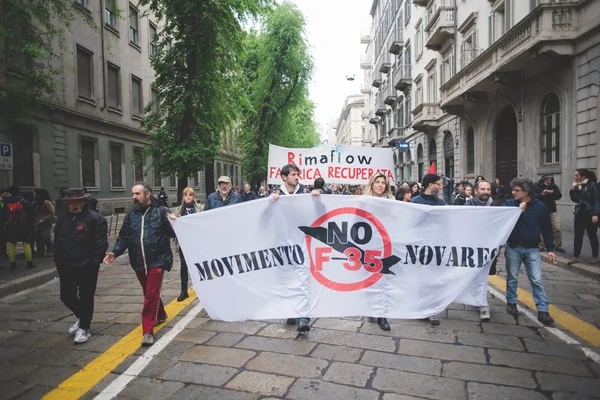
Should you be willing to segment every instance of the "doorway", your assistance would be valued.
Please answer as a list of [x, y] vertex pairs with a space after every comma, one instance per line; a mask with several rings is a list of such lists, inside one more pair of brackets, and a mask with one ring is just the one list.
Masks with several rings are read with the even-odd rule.
[[511, 180], [518, 176], [517, 157], [517, 121], [516, 116], [512, 107], [508, 106], [501, 113], [497, 124], [496, 137], [496, 177], [500, 178], [500, 181], [507, 189]]

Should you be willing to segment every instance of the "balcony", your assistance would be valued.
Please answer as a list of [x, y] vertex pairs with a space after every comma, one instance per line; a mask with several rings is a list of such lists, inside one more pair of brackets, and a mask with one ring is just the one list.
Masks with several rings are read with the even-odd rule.
[[362, 55], [360, 61], [360, 68], [366, 70], [372, 69], [371, 68], [371, 64], [370, 57], [367, 55]]
[[380, 65], [379, 67], [379, 71], [386, 74], [390, 72], [391, 66], [391, 62], [388, 60], [383, 60]]
[[597, 24], [596, 19], [599, 12], [599, 3], [592, 0], [566, 1], [558, 2], [542, 0], [541, 4], [505, 34], [499, 38], [486, 50], [470, 49], [459, 53], [461, 69], [450, 79], [440, 87], [441, 107], [447, 110], [459, 110], [467, 101], [471, 103], [493, 98], [499, 87], [510, 87], [539, 75], [549, 70], [563, 66], [565, 61], [575, 56], [576, 52], [575, 48], [578, 38], [586, 36]]
[[391, 147], [395, 147], [396, 142], [404, 137], [404, 129], [402, 128], [396, 127], [391, 129], [388, 133], [388, 145]]
[[369, 85], [365, 83], [363, 83], [361, 89], [361, 93], [364, 94], [370, 94], [372, 90], [372, 86]]
[[394, 88], [401, 91], [405, 91], [410, 88], [412, 84], [411, 71], [411, 65], [407, 64], [400, 64], [395, 67], [393, 75], [393, 80]]
[[437, 103], [421, 103], [412, 111], [413, 117], [413, 121], [412, 126], [414, 130], [421, 132], [427, 132], [430, 130], [436, 129], [438, 125], [438, 120], [444, 115]]
[[369, 121], [370, 124], [375, 125], [379, 123], [380, 119], [378, 116], [372, 115], [371, 114]]
[[361, 115], [361, 118], [364, 120], [368, 120], [370, 116], [370, 114], [368, 110], [364, 110]]
[[446, 42], [448, 40], [453, 38], [455, 29], [454, 25], [455, 13], [455, 8], [452, 6], [443, 5], [438, 7], [434, 14], [431, 17], [424, 30], [427, 32], [427, 39], [424, 46], [431, 50], [439, 51]]
[[428, 2], [428, 0], [414, 0], [412, 1], [413, 5], [420, 7], [426, 7]]
[[403, 32], [402, 28], [398, 27], [392, 31], [391, 38], [390, 36], [391, 42], [388, 51], [393, 54], [398, 55], [402, 52], [404, 47]]
[[393, 106], [393, 105], [397, 100], [397, 95], [396, 91], [391, 84], [390, 82], [387, 87], [383, 90], [382, 89], [383, 95], [382, 94], [383, 102], [383, 103], [389, 106]]
[[363, 44], [369, 44], [371, 40], [370, 33], [370, 29], [368, 30], [364, 30], [361, 32], [360, 43]]
[[378, 116], [384, 116], [387, 110], [382, 98], [383, 94], [383, 91], [380, 91], [375, 97], [375, 104], [374, 102], [375, 108], [375, 114]]
[[375, 71], [373, 72], [372, 81], [372, 86], [378, 88], [381, 86], [382, 77], [380, 72], [379, 71]]

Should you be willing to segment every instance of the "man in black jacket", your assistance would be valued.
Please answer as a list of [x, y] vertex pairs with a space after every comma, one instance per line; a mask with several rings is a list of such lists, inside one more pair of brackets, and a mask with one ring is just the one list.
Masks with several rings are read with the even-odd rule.
[[257, 198], [255, 192], [251, 190], [251, 188], [250, 184], [246, 183], [244, 186], [244, 191], [240, 194], [242, 202], [244, 202], [254, 200]]
[[171, 269], [173, 258], [170, 243], [170, 238], [175, 236], [169, 221], [177, 219], [169, 209], [159, 204], [152, 202], [151, 189], [147, 183], [139, 182], [132, 187], [133, 207], [126, 215], [118, 238], [112, 251], [106, 255], [104, 262], [111, 265], [117, 257], [129, 249], [129, 260], [142, 287], [145, 299], [142, 314], [142, 327], [143, 331], [142, 346], [151, 346], [154, 341], [153, 327], [165, 321], [167, 317], [160, 295], [164, 272]]
[[[554, 179], [552, 174], [544, 174], [535, 185], [534, 189], [536, 198], [540, 201], [545, 204], [548, 209], [551, 218], [552, 228], [554, 234], [555, 250], [557, 252], [566, 252], [562, 247], [562, 233], [560, 229], [560, 219], [557, 211], [556, 200], [562, 199], [562, 194], [559, 187], [555, 184]], [[540, 250], [545, 251], [543, 244], [543, 238], [540, 238]]]
[[91, 209], [85, 202], [89, 196], [83, 189], [68, 189], [63, 192], [62, 200], [66, 202], [68, 212], [57, 220], [54, 233], [55, 238], [54, 257], [60, 280], [60, 291], [61, 301], [77, 316], [77, 321], [68, 331], [70, 335], [75, 335], [74, 344], [81, 344], [87, 342], [90, 336], [90, 326], [94, 309], [94, 299], [100, 264], [108, 248], [106, 219]]

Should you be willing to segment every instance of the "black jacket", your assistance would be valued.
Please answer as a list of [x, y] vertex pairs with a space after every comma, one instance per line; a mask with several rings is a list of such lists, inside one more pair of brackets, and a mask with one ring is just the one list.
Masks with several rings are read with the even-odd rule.
[[55, 226], [54, 233], [54, 259], [55, 263], [58, 268], [85, 268], [98, 267], [102, 261], [106, 253], [108, 247], [107, 232], [107, 223], [104, 217], [100, 215], [86, 206], [80, 213], [76, 214], [68, 213], [59, 218]]
[[255, 200], [257, 197], [254, 191], [250, 191], [246, 193], [247, 192], [243, 191], [240, 194], [240, 195], [242, 202], [251, 201], [251, 200]]
[[[35, 213], [32, 205], [29, 201], [25, 200], [19, 195], [15, 196], [10, 196], [4, 199], [3, 218], [5, 225], [5, 240], [10, 243], [17, 243], [21, 242], [26, 243], [32, 242], [33, 238], [33, 233], [32, 228], [35, 221]], [[9, 208], [11, 204], [15, 204], [21, 202], [22, 209], [21, 218], [14, 218], [17, 216], [11, 214]]]
[[[126, 215], [121, 229], [113, 250], [116, 258], [121, 255], [127, 250], [129, 250], [129, 258], [132, 268], [136, 271], [143, 271], [147, 269], [159, 267], [168, 271], [171, 269], [173, 258], [170, 243], [170, 237], [176, 237], [166, 215], [171, 211], [167, 208], [154, 202], [147, 208], [143, 210], [137, 210], [131, 209]], [[141, 245], [142, 231], [142, 220], [144, 220], [143, 239], [143, 250]]]
[[575, 207], [574, 214], [585, 213], [598, 216], [600, 212], [600, 204], [599, 187], [597, 182], [591, 182], [589, 181], [580, 188], [576, 187], [570, 190], [570, 196], [572, 201], [576, 203]]
[[[515, 226], [508, 239], [508, 244], [513, 248], [517, 246], [528, 248], [538, 248], [540, 241], [540, 234], [542, 235], [545, 246], [548, 252], [553, 252], [555, 247], [550, 215], [546, 206], [541, 202], [533, 197], [527, 205], [526, 211], [522, 212]], [[520, 203], [512, 198], [506, 202], [505, 206], [514, 207], [519, 207]]]
[[[548, 209], [549, 213], [557, 212], [556, 201], [562, 198], [562, 194], [559, 188], [555, 183], [552, 175], [543, 175], [540, 179], [534, 186], [534, 190], [536, 198], [540, 201], [545, 204]], [[543, 183], [546, 178], [551, 178], [552, 180], [551, 184], [547, 186]], [[542, 195], [543, 190], [552, 190], [554, 193]]]
[[442, 206], [446, 205], [444, 201], [438, 197], [433, 195], [428, 195], [423, 193], [415, 197], [412, 197], [410, 201], [412, 203], [427, 205], [434, 206]]

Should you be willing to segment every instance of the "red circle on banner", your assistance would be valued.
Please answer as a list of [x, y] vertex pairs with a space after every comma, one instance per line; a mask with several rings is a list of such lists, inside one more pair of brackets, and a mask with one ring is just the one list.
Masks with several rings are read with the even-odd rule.
[[[373, 273], [370, 277], [358, 282], [350, 283], [342, 283], [333, 281], [324, 276], [317, 268], [313, 259], [311, 248], [312, 237], [307, 235], [306, 238], [306, 243], [309, 255], [311, 268], [311, 273], [316, 280], [324, 286], [333, 290], [345, 292], [361, 290], [370, 287], [381, 279], [384, 274], [378, 273]], [[333, 210], [325, 214], [312, 223], [311, 227], [319, 227], [325, 222], [333, 217], [345, 214], [357, 215], [369, 221], [375, 228], [379, 232], [383, 242], [383, 258], [387, 257], [392, 255], [392, 247], [389, 235], [381, 222], [374, 216], [370, 213], [361, 209], [350, 207], [345, 207]]]

